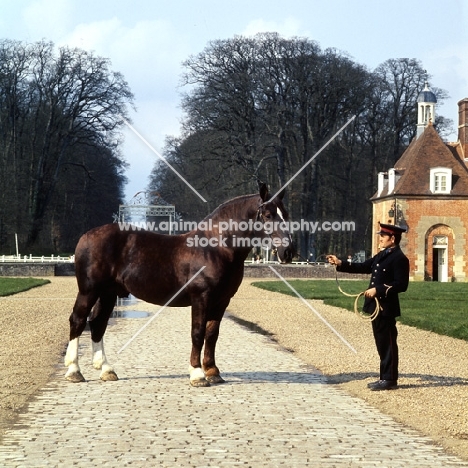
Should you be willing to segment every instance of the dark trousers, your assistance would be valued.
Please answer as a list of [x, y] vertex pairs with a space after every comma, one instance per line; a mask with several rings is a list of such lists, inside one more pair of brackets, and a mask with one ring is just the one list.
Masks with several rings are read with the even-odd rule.
[[396, 321], [394, 317], [385, 317], [379, 314], [372, 322], [372, 327], [375, 341], [380, 360], [380, 379], [396, 381], [398, 380], [398, 354]]

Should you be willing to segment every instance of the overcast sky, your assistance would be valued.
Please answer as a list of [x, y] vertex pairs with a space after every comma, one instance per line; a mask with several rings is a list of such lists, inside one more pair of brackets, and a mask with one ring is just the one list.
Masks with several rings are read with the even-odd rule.
[[[166, 136], [178, 136], [181, 116], [179, 86], [183, 60], [202, 51], [211, 40], [231, 38], [235, 35], [253, 35], [260, 32], [277, 32], [284, 37], [305, 37], [318, 42], [322, 48], [334, 47], [350, 55], [352, 59], [372, 69], [388, 59], [405, 57], [418, 59], [432, 76], [431, 85], [447, 90], [451, 97], [437, 112], [458, 123], [457, 101], [468, 96], [468, 0], [391, 0], [291, 0], [287, 2], [274, 0], [239, 0], [231, 1], [209, 0], [69, 0], [0, 0], [0, 38], [32, 42], [45, 39], [60, 45], [76, 46], [110, 59], [114, 70], [123, 74], [134, 94], [137, 112], [132, 114], [133, 126], [161, 153]], [[126, 130], [123, 153], [130, 166], [128, 173], [127, 199], [146, 187], [156, 156], [131, 131]]]

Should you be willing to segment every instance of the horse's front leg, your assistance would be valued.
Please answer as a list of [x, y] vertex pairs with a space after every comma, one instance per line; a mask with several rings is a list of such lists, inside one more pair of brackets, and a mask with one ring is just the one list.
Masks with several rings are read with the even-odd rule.
[[215, 384], [225, 383], [225, 380], [220, 376], [220, 372], [215, 362], [215, 349], [219, 334], [220, 320], [211, 320], [207, 322], [205, 337], [205, 343], [203, 364], [203, 368], [206, 380], [210, 383]]
[[67, 349], [64, 362], [68, 369], [64, 377], [69, 381], [76, 383], [85, 381], [85, 379], [81, 372], [78, 362], [78, 358], [79, 338], [77, 337], [71, 340], [70, 339]]

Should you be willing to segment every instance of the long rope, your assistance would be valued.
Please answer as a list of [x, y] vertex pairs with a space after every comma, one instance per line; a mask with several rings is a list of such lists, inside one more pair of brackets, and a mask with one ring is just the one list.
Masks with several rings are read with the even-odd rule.
[[339, 291], [344, 295], [348, 297], [355, 297], [354, 306], [354, 311], [361, 319], [368, 320], [372, 321], [376, 319], [381, 309], [379, 301], [377, 297], [374, 297], [376, 304], [374, 311], [370, 315], [361, 313], [358, 308], [358, 301], [360, 297], [364, 295], [364, 291], [357, 294], [350, 294], [343, 291], [339, 283], [338, 276], [338, 272], [335, 268], [335, 278]]

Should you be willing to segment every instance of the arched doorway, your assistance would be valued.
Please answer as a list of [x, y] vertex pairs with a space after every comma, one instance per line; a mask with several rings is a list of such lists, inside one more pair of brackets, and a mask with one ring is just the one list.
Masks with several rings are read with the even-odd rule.
[[448, 282], [453, 275], [454, 243], [454, 235], [451, 227], [443, 224], [438, 224], [433, 226], [427, 231], [426, 238], [426, 271], [429, 277], [433, 281], [444, 282]]

